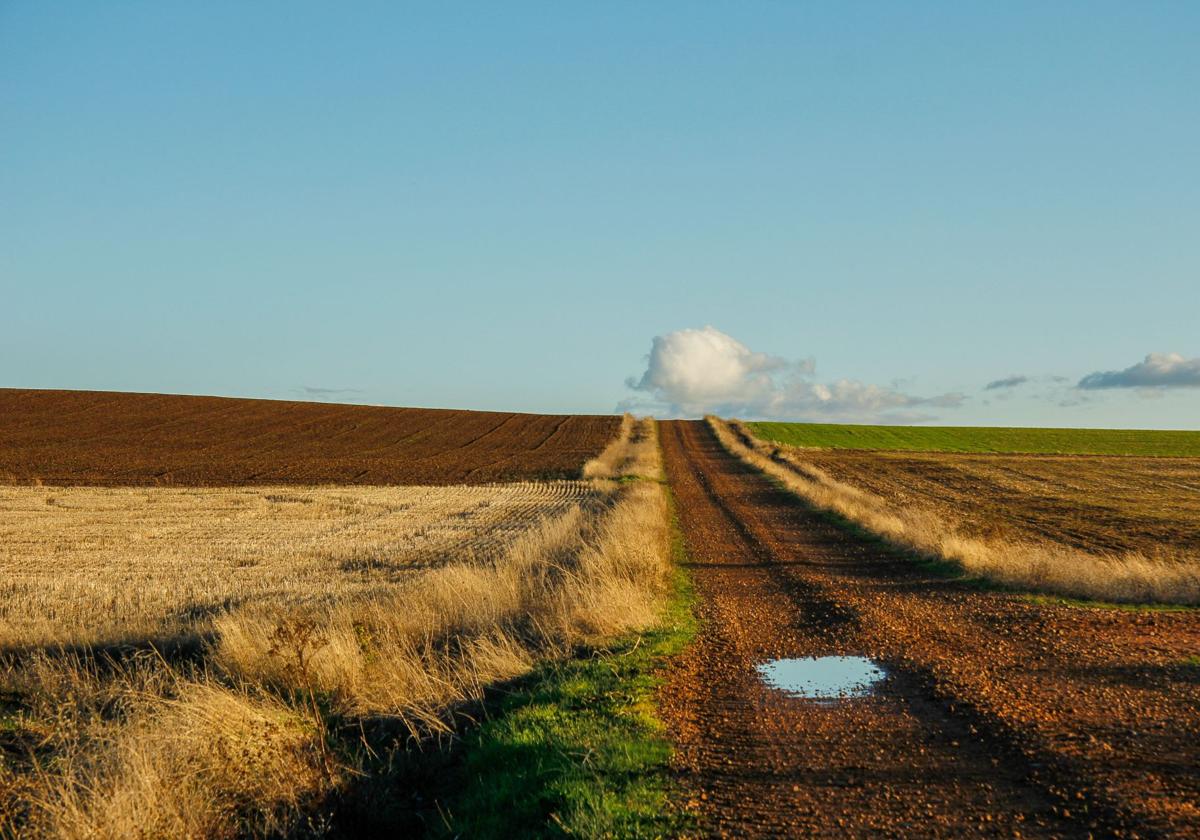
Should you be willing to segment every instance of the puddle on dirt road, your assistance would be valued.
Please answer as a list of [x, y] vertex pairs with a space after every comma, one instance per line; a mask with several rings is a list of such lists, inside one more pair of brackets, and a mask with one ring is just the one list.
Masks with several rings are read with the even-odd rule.
[[886, 670], [873, 660], [855, 656], [827, 656], [792, 659], [777, 659], [756, 666], [759, 675], [766, 685], [779, 690], [790, 697], [810, 699], [827, 702], [870, 695], [876, 684], [887, 676]]

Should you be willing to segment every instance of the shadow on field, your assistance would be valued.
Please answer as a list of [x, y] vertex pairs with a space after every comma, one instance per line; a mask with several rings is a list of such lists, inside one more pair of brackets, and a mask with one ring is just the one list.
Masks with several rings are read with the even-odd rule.
[[215, 633], [196, 634], [192, 633], [110, 643], [65, 645], [59, 644], [0, 646], [0, 668], [13, 667], [36, 658], [71, 661], [89, 667], [101, 674], [106, 673], [139, 659], [148, 657], [173, 664], [203, 664], [216, 638]]
[[662, 661], [682, 648], [693, 629], [688, 618], [663, 629], [627, 637], [603, 649], [582, 649], [569, 659], [542, 663], [525, 677], [488, 689], [482, 702], [458, 710], [454, 716], [456, 734], [418, 741], [393, 721], [377, 720], [352, 725], [338, 733], [343, 744], [353, 743], [365, 773], [332, 803], [326, 836], [338, 838], [414, 836], [492, 838], [559, 836], [677, 836], [690, 819], [671, 806], [670, 745], [650, 711]]
[[1098, 683], [1143, 688], [1153, 688], [1168, 691], [1180, 685], [1200, 685], [1200, 661], [1158, 664], [1133, 663], [1126, 665], [1080, 668], [1071, 672], [1074, 676]]

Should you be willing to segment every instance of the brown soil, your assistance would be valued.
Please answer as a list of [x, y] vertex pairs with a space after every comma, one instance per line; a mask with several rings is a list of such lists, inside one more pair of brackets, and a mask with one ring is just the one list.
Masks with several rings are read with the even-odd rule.
[[[809, 509], [725, 452], [704, 424], [677, 422], [661, 426], [664, 454], [700, 600], [701, 636], [675, 665], [660, 698], [678, 747], [678, 770], [708, 834], [728, 836], [1182, 836], [1200, 833], [1200, 664], [1200, 612], [1126, 612], [1037, 606], [1013, 595], [972, 590], [937, 576]], [[891, 674], [874, 696], [826, 705], [787, 697], [758, 681], [754, 666], [770, 658], [864, 654], [885, 664]]]
[[300, 484], [449, 484], [577, 477], [585, 461], [597, 454], [619, 432], [619, 416], [565, 416], [362, 406], [303, 402], [103, 392], [0, 389], [0, 482], [14, 484], [128, 486], [133, 485], [214, 486]]
[[1142, 551], [1153, 555], [1162, 546], [1189, 552], [1200, 550], [1200, 459], [1094, 456], [975, 455], [940, 453], [896, 453], [832, 450], [792, 450], [800, 460], [817, 466], [838, 480], [906, 505], [932, 511], [968, 535], [1047, 539], [1094, 552]]

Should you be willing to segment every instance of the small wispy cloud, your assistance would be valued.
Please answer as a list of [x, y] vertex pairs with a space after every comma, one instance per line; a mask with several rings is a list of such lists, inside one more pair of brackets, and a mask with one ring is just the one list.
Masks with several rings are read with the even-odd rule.
[[1078, 395], [1064, 397], [1060, 396], [1052, 399], [1058, 407], [1067, 408], [1071, 408], [1086, 405], [1092, 402], [1092, 399], [1086, 396]]
[[293, 393], [308, 399], [324, 401], [340, 401], [352, 395], [365, 393], [363, 389], [356, 388], [334, 387], [301, 386], [291, 389]]
[[1090, 390], [1129, 388], [1142, 389], [1151, 392], [1174, 388], [1200, 387], [1200, 358], [1188, 359], [1177, 353], [1150, 353], [1140, 362], [1122, 370], [1112, 371], [1098, 371], [1084, 376], [1077, 384], [1077, 389]]
[[1014, 388], [1023, 384], [1029, 381], [1029, 377], [1024, 375], [1015, 375], [1008, 377], [991, 381], [984, 386], [984, 390], [989, 391]]
[[709, 413], [731, 416], [806, 420], [918, 422], [933, 418], [926, 412], [930, 408], [954, 408], [967, 398], [956, 392], [923, 398], [895, 388], [846, 379], [823, 383], [815, 380], [815, 363], [813, 359], [790, 360], [751, 350], [747, 345], [711, 326], [696, 329], [685, 329], [654, 337], [644, 373], [625, 382], [629, 388], [645, 395], [621, 402], [617, 410], [637, 410], [681, 416], [698, 416]]
[[319, 396], [320, 395], [331, 395], [353, 393], [362, 393], [363, 389], [351, 388], [330, 388], [324, 387], [302, 386], [300, 390], [309, 395]]

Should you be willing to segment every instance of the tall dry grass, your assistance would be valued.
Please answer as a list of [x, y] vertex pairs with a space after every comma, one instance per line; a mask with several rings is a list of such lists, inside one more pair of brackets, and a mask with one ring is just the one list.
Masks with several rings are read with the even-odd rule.
[[[454, 564], [435, 569], [376, 597], [344, 600], [318, 615], [304, 609], [281, 617], [276, 609], [244, 609], [218, 620], [215, 662], [238, 679], [295, 689], [300, 672], [304, 686], [331, 696], [337, 708], [345, 714], [388, 714], [400, 717], [415, 730], [442, 727], [441, 713], [448, 705], [477, 696], [484, 685], [525, 672], [535, 657], [560, 654], [571, 646], [650, 624], [656, 615], [666, 583], [668, 557], [665, 502], [661, 486], [650, 482], [599, 483], [597, 497], [573, 507], [567, 514], [546, 520], [517, 539], [501, 559], [488, 563]], [[641, 469], [657, 471], [657, 443], [652, 423], [629, 424], [619, 453], [604, 470], [629, 477]]]
[[722, 445], [741, 460], [759, 469], [814, 506], [837, 514], [903, 549], [957, 565], [967, 573], [1011, 587], [1083, 599], [1133, 603], [1200, 604], [1200, 559], [1172, 555], [1167, 551], [1153, 558], [1137, 552], [1098, 554], [1047, 541], [965, 537], [954, 523], [928, 510], [904, 506], [836, 480], [803, 458], [802, 451], [777, 446], [756, 438], [744, 424], [708, 417], [707, 422]]
[[629, 442], [635, 430], [636, 422], [631, 414], [627, 413], [622, 416], [621, 424], [617, 437], [609, 443], [601, 453], [584, 464], [581, 475], [586, 479], [611, 479], [620, 475], [623, 463], [629, 454]]
[[637, 477], [657, 480], [663, 478], [656, 437], [656, 426], [649, 420], [636, 421], [632, 415], [627, 413], [623, 416], [619, 434], [598, 456], [584, 464], [583, 477], [591, 479], [616, 479]]
[[297, 816], [341, 780], [346, 770], [327, 761], [318, 722], [265, 693], [238, 690], [213, 681], [186, 681], [170, 697], [157, 694], [129, 698], [130, 707], [118, 721], [109, 723], [80, 749], [66, 754], [65, 765], [47, 772], [39, 830], [57, 837], [86, 838], [216, 838], [279, 835], [295, 825]]
[[[339, 754], [324, 726], [328, 716], [396, 719], [417, 738], [448, 728], [451, 709], [480, 697], [487, 685], [525, 673], [535, 661], [655, 623], [669, 582], [669, 536], [665, 495], [659, 482], [595, 479], [586, 498], [526, 529], [493, 558], [469, 557], [409, 576], [390, 588], [311, 603], [253, 603], [222, 613], [213, 620], [214, 639], [199, 663], [169, 663], [151, 653], [116, 662], [82, 654], [40, 653], [8, 662], [0, 689], [23, 698], [23, 729], [45, 736], [21, 774], [8, 773], [9, 794], [0, 789], [0, 814], [17, 814], [0, 835], [71, 838], [263, 836], [290, 831], [321, 812], [320, 803], [360, 772]], [[630, 420], [606, 464], [590, 473], [618, 478], [659, 474], [654, 423]]]

